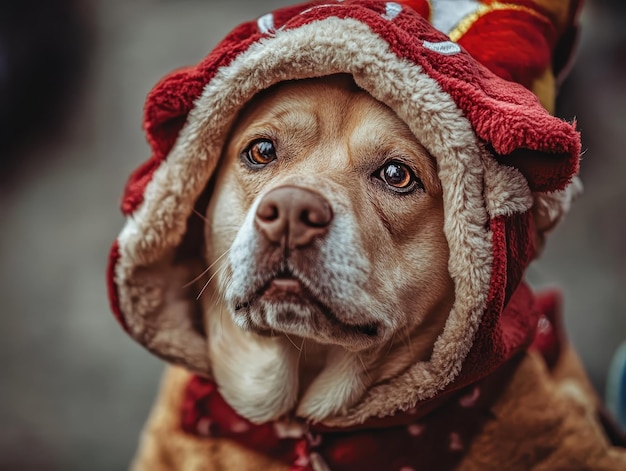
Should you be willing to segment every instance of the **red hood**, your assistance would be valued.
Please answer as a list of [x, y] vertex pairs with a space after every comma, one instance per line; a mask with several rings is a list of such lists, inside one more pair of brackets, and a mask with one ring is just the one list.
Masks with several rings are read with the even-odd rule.
[[[210, 377], [205, 331], [198, 328], [198, 305], [190, 293], [171, 281], [200, 257], [199, 228], [190, 217], [217, 164], [225, 136], [238, 110], [257, 92], [280, 81], [349, 72], [359, 86], [392, 108], [436, 159], [444, 193], [445, 231], [450, 248], [450, 272], [456, 287], [456, 302], [429, 362], [421, 362], [391, 381], [373, 387], [362, 401], [335, 422], [346, 426], [372, 418], [412, 407], [445, 391], [460, 388], [496, 370], [532, 342], [539, 314], [527, 286], [520, 284], [525, 268], [535, 255], [533, 221], [529, 209], [538, 193], [564, 189], [578, 170], [580, 142], [574, 126], [551, 116], [528, 89], [498, 77], [427, 21], [432, 15], [428, 1], [411, 1], [412, 8], [392, 2], [350, 0], [317, 2], [286, 8], [238, 26], [198, 65], [171, 73], [155, 86], [146, 102], [144, 124], [153, 156], [130, 176], [121, 207], [129, 219], [110, 252], [109, 287], [112, 309], [126, 330], [156, 355]], [[508, 10], [510, 20], [515, 12], [534, 26], [548, 48], [556, 42], [548, 18], [541, 12], [527, 6], [533, 2], [516, 2], [524, 5]]]

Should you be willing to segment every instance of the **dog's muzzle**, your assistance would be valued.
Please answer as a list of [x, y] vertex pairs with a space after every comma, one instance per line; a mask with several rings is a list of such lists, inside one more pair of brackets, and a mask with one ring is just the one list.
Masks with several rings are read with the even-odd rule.
[[236, 324], [245, 330], [250, 330], [262, 335], [274, 335], [282, 332], [308, 338], [314, 338], [320, 342], [350, 345], [370, 343], [381, 337], [381, 319], [365, 314], [364, 306], [374, 305], [365, 288], [369, 269], [354, 239], [353, 225], [349, 215], [336, 212], [328, 199], [316, 191], [293, 183], [276, 187], [264, 194], [252, 208], [234, 240], [229, 259], [233, 274], [225, 294]]

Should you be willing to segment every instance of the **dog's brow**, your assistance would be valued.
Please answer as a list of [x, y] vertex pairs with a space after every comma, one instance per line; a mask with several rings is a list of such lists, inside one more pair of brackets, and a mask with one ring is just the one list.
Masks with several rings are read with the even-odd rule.
[[319, 117], [316, 113], [300, 109], [280, 109], [270, 110], [262, 115], [259, 119], [254, 121], [246, 130], [243, 141], [247, 140], [249, 135], [268, 135], [275, 136], [284, 141], [296, 140], [302, 143], [308, 143], [312, 144], [320, 132], [321, 126]]
[[319, 134], [320, 128], [320, 119], [318, 114], [309, 110], [299, 109], [287, 109], [278, 111], [273, 117], [286, 129], [298, 132], [303, 132], [316, 135]]

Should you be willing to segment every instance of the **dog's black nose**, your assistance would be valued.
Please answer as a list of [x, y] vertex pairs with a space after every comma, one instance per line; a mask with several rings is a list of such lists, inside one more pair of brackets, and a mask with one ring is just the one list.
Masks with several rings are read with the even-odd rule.
[[294, 186], [282, 186], [272, 190], [265, 195], [258, 206], [256, 214], [256, 224], [260, 232], [271, 241], [291, 248], [298, 247], [303, 247], [309, 244], [316, 238], [326, 234], [333, 218], [331, 207], [327, 200], [319, 194], [311, 190]]

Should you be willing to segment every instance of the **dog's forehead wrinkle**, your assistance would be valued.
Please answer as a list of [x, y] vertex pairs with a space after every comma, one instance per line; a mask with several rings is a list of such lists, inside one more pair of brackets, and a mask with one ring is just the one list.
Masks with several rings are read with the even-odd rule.
[[294, 108], [276, 108], [265, 113], [242, 130], [238, 141], [239, 147], [243, 147], [250, 141], [256, 138], [266, 137], [275, 139], [279, 145], [284, 143], [289, 144], [295, 141], [302, 141], [302, 144], [313, 144], [320, 135], [321, 122], [321, 118], [315, 110], [305, 108], [296, 107]]

